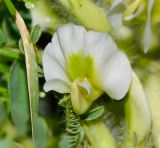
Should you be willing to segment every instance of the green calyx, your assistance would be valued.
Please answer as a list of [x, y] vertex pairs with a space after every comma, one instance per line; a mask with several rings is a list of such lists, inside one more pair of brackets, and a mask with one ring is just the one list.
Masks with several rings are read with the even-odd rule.
[[[78, 79], [76, 80], [78, 81], [74, 81], [71, 88], [71, 100], [74, 112], [79, 115], [81, 115], [85, 113], [96, 99], [104, 92], [99, 89], [94, 88], [89, 82], [85, 82]], [[80, 85], [82, 84], [84, 83], [88, 84], [88, 86], [86, 85], [87, 86]]]

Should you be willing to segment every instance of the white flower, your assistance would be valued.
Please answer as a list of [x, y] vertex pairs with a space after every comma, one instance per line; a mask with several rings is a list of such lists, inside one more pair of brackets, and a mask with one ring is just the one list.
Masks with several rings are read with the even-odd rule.
[[44, 51], [43, 60], [44, 75], [46, 80], [46, 82], [44, 86], [44, 90], [47, 91], [54, 90], [60, 93], [71, 93], [71, 100], [74, 111], [78, 114], [83, 114], [100, 95], [104, 92], [108, 94], [112, 99], [118, 100], [123, 98], [127, 92], [129, 88], [132, 78], [132, 70], [128, 59], [126, 55], [117, 49], [116, 45], [109, 35], [107, 33], [103, 33], [92, 31], [86, 31], [83, 26], [79, 26], [68, 24], [58, 28], [51, 41], [46, 47]]

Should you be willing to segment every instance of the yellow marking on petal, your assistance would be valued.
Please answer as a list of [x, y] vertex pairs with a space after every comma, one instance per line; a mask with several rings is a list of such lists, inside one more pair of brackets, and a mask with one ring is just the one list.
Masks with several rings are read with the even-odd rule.
[[71, 80], [73, 81], [77, 79], [78, 78], [86, 79], [87, 80], [92, 78], [94, 74], [95, 69], [94, 66], [94, 61], [92, 57], [90, 56], [84, 56], [83, 54], [79, 53], [75, 54], [73, 54], [69, 55], [68, 59], [67, 60], [67, 67], [68, 73], [70, 77]]
[[94, 59], [93, 57], [89, 55], [85, 55], [80, 52], [78, 53], [72, 54], [68, 56], [67, 61], [67, 68], [68, 74], [72, 82], [77, 81], [75, 80], [80, 79], [82, 81], [87, 81], [91, 83], [96, 89], [100, 89], [102, 81], [97, 67], [94, 61]]

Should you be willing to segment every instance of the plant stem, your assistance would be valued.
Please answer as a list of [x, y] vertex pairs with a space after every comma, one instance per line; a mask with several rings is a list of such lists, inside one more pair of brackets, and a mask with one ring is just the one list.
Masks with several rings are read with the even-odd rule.
[[78, 115], [75, 114], [72, 107], [71, 102], [72, 101], [68, 100], [66, 102], [66, 128], [67, 134], [69, 141], [69, 146], [72, 147], [80, 148], [82, 147], [82, 143], [84, 138], [84, 132], [80, 124], [80, 120]]

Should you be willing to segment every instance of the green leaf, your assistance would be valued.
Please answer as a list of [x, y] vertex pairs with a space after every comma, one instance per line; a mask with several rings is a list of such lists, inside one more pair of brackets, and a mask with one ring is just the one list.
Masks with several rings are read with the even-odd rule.
[[24, 47], [22, 41], [22, 39], [20, 39], [18, 43], [19, 45], [20, 52], [24, 54]]
[[[39, 96], [39, 92], [38, 75], [38, 70], [36, 61], [36, 57], [34, 51], [32, 43], [28, 48], [24, 48], [26, 60], [27, 77], [28, 85], [29, 96], [30, 104], [31, 119], [32, 129], [33, 137], [35, 144], [38, 143], [34, 140], [38, 139], [36, 137], [37, 134], [36, 133], [38, 132], [36, 126], [37, 119], [35, 118], [38, 118], [38, 112]], [[38, 148], [38, 146], [35, 147]]]
[[87, 113], [82, 116], [83, 119], [87, 121], [95, 120], [96, 119], [103, 115], [104, 111], [104, 106], [101, 106], [97, 107], [93, 109]]
[[16, 10], [14, 6], [10, 0], [4, 0], [5, 3], [9, 11], [12, 15], [16, 15]]
[[4, 121], [6, 117], [7, 113], [6, 112], [6, 108], [4, 104], [5, 103], [0, 102], [0, 115], [1, 113], [0, 118], [0, 122]]
[[26, 76], [25, 65], [21, 63], [15, 62], [12, 66], [10, 73], [9, 86], [10, 102], [11, 112], [12, 118], [14, 123], [19, 126], [23, 125], [28, 121], [29, 117], [29, 103], [28, 96], [27, 81]]
[[47, 146], [48, 138], [47, 131], [47, 127], [46, 123], [44, 119], [40, 117], [39, 117], [37, 118], [36, 119], [36, 130], [35, 143], [37, 148], [46, 148]]
[[66, 96], [66, 95], [61, 99], [60, 100], [58, 103], [60, 106], [65, 107], [66, 106], [66, 102], [69, 100], [70, 96]]
[[39, 77], [44, 77], [43, 69], [39, 66], [38, 67], [38, 73]]
[[35, 25], [31, 33], [31, 39], [33, 43], [33, 44], [37, 43], [37, 42], [39, 39], [41, 35], [41, 30], [40, 26], [36, 25], [36, 27]]
[[37, 143], [42, 141], [35, 141], [37, 140], [36, 136], [37, 137], [38, 130], [36, 126], [37, 126], [38, 111], [39, 99], [39, 91], [38, 74], [38, 69], [36, 57], [34, 47], [32, 43], [30, 41], [30, 35], [28, 30], [25, 24], [23, 19], [19, 13], [17, 11], [16, 18], [16, 23], [21, 35], [22, 40], [24, 47], [25, 58], [26, 66], [27, 75], [28, 89], [29, 97], [30, 107], [31, 121], [32, 129], [32, 133], [34, 145], [35, 148], [38, 148], [38, 144]]

